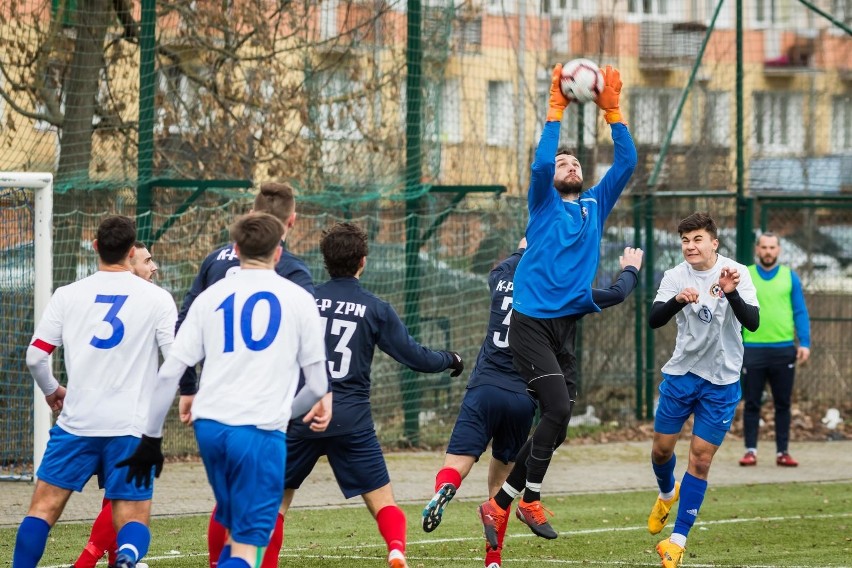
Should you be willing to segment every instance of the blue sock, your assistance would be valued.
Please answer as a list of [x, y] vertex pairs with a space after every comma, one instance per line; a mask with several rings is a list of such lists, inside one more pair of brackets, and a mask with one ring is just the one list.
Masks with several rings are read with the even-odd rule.
[[13, 553], [12, 568], [35, 568], [43, 555], [50, 529], [50, 525], [43, 519], [30, 516], [26, 516], [23, 520], [19, 527], [16, 538], [15, 547]]
[[147, 553], [150, 543], [150, 532], [147, 526], [139, 522], [132, 521], [125, 524], [119, 531], [117, 537], [118, 553], [123, 554], [131, 558], [134, 562], [138, 562]]
[[250, 564], [245, 560], [241, 558], [237, 557], [230, 557], [224, 562], [220, 562], [219, 568], [252, 568]]
[[222, 549], [218, 561], [218, 565], [220, 565], [224, 562], [231, 558], [231, 545], [226, 544]]
[[668, 493], [674, 490], [675, 482], [674, 472], [676, 463], [676, 458], [673, 453], [669, 461], [663, 464], [657, 464], [652, 461], [652, 466], [661, 493]]
[[693, 476], [686, 472], [681, 483], [679, 508], [675, 524], [673, 530], [673, 534], [675, 533], [687, 536], [695, 521], [704, 499], [708, 483], [706, 481]]

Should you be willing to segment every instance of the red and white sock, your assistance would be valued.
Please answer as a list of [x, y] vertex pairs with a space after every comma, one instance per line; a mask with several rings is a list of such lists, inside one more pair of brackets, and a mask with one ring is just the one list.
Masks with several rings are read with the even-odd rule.
[[376, 520], [379, 531], [386, 543], [389, 551], [398, 550], [404, 554], [406, 545], [406, 518], [404, 513], [397, 505], [390, 505], [379, 510], [376, 516]]

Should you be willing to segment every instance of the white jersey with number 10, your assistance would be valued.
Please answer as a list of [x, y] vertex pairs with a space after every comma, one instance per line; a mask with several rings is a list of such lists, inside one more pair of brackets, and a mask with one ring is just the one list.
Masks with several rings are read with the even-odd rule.
[[191, 307], [178, 333], [171, 355], [190, 367], [204, 359], [199, 389], [192, 405], [192, 420], [211, 419], [230, 426], [253, 425], [266, 430], [285, 430], [290, 417], [292, 401], [298, 384], [300, 368], [326, 359], [324, 336], [318, 311], [312, 296], [299, 286], [282, 278], [273, 270], [240, 270], [230, 277], [221, 280], [200, 294]]

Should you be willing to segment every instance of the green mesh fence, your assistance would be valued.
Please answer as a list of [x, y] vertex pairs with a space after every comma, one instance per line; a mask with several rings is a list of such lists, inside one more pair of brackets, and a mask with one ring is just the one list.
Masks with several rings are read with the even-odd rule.
[[[593, 404], [604, 419], [628, 423], [650, 400], [646, 377], [656, 372], [671, 343], [660, 337], [650, 358], [642, 318], [650, 290], [664, 269], [680, 259], [671, 235], [678, 219], [699, 208], [712, 211], [726, 231], [723, 241], [751, 243], [750, 229], [764, 223], [804, 251], [803, 277], [815, 312], [842, 319], [850, 275], [842, 253], [850, 222], [842, 206], [819, 199], [848, 196], [852, 181], [852, 47], [849, 2], [816, 2], [500, 0], [324, 0], [215, 3], [196, 0], [31, 0], [0, 5], [0, 170], [52, 172], [56, 177], [54, 285], [69, 282], [91, 268], [92, 252], [84, 246], [103, 212], [142, 213], [156, 233], [190, 198], [189, 191], [157, 187], [157, 180], [289, 180], [299, 188], [301, 218], [291, 246], [310, 261], [318, 282], [324, 278], [315, 251], [319, 228], [338, 219], [357, 219], [368, 227], [375, 247], [366, 283], [391, 299], [401, 313], [418, 314], [423, 342], [462, 348], [471, 362], [484, 332], [487, 266], [512, 247], [524, 229], [529, 166], [545, 114], [551, 65], [580, 56], [619, 67], [624, 84], [620, 102], [639, 151], [638, 169], [607, 225], [599, 284], [616, 272], [618, 252], [626, 243], [652, 247], [652, 279], [622, 306], [584, 319], [579, 342], [582, 405]], [[205, 253], [225, 240], [226, 221], [251, 203], [243, 191], [212, 191], [195, 201], [152, 247], [164, 265], [162, 283], [180, 300]], [[375, 401], [383, 442], [403, 441], [415, 411], [420, 443], [437, 444], [446, 439], [462, 385], [438, 376], [418, 378], [425, 388], [402, 418], [399, 371], [382, 358], [376, 361]], [[563, 121], [562, 142], [576, 149], [588, 182], [598, 181], [613, 161], [609, 130], [594, 105], [571, 104]], [[798, 381], [813, 404], [850, 398], [843, 380], [845, 320], [826, 322], [823, 344], [830, 352], [800, 373], [820, 380]], [[429, 235], [420, 251], [421, 278], [407, 287], [419, 295], [415, 313], [405, 308], [404, 244], [414, 234]], [[433, 187], [505, 186], [504, 196], [432, 192]], [[738, 7], [742, 8], [742, 107], [736, 94]], [[26, 297], [8, 303], [3, 292], [4, 314], [17, 310]], [[793, 209], [776, 206], [790, 195], [803, 198]], [[1, 368], [21, 370], [20, 361], [7, 355]], [[842, 298], [819, 308], [822, 296]], [[187, 440], [173, 451], [194, 451]]]

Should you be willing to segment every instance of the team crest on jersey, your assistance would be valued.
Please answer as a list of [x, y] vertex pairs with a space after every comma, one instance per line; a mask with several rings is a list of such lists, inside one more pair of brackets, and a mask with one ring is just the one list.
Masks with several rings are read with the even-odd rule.
[[581, 216], [584, 220], [586, 218], [588, 214], [588, 210], [585, 206], [581, 206], [580, 210], [581, 212]]
[[713, 317], [712, 312], [706, 305], [702, 305], [697, 314], [699, 319], [703, 322], [708, 324], [712, 321]]
[[709, 292], [712, 297], [718, 298], [722, 298], [724, 295], [722, 288], [718, 282], [714, 282], [711, 286]]

